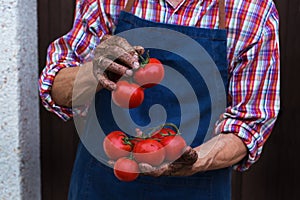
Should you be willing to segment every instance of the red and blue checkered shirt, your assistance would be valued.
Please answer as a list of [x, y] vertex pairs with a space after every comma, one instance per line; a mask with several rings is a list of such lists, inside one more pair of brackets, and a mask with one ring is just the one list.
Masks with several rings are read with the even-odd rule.
[[[234, 167], [238, 170], [242, 171], [247, 169], [258, 160], [262, 152], [263, 145], [269, 136], [273, 127], [278, 114], [280, 105], [279, 92], [279, 38], [278, 34], [279, 20], [276, 8], [272, 0], [225, 0], [226, 14], [227, 44], [228, 50], [227, 54], [229, 70], [229, 95], [231, 99], [230, 106], [226, 108], [219, 126], [221, 132], [233, 133], [239, 136], [248, 148], [248, 157]], [[80, 66], [85, 61], [91, 59], [93, 49], [99, 44], [101, 37], [105, 34], [111, 34], [118, 19], [119, 13], [125, 6], [127, 0], [77, 0], [75, 16], [73, 28], [65, 35], [52, 42], [48, 49], [47, 63], [40, 77], [39, 86], [42, 102], [46, 109], [55, 113], [64, 120], [70, 119], [73, 115], [74, 109], [57, 105], [51, 97], [51, 88], [55, 77], [59, 70], [66, 67]], [[150, 0], [135, 1], [132, 13], [141, 18], [156, 22], [213, 29], [218, 28], [218, 0], [206, 0], [192, 1], [183, 0], [176, 8], [172, 7], [168, 1], [162, 0]]]

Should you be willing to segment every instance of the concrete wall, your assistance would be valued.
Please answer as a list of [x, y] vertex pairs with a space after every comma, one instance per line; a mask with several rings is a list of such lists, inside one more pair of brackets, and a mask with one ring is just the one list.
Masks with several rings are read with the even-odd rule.
[[0, 199], [18, 200], [19, 199], [40, 199], [40, 178], [39, 143], [39, 109], [37, 79], [38, 81], [37, 38], [37, 5], [36, 0], [0, 0], [0, 100]]

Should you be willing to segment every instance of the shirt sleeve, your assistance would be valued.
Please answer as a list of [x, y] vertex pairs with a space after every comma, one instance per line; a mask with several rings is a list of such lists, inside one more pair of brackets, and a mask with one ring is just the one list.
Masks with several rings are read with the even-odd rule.
[[74, 21], [72, 29], [68, 33], [52, 42], [48, 47], [46, 65], [41, 74], [39, 81], [39, 90], [42, 103], [47, 110], [53, 112], [65, 121], [69, 119], [73, 116], [73, 113], [80, 113], [87, 109], [83, 108], [73, 109], [72, 108], [60, 106], [55, 103], [51, 95], [51, 90], [55, 76], [62, 69], [66, 67], [74, 67], [79, 66], [86, 61], [91, 60], [92, 56], [92, 51], [100, 41], [101, 37], [105, 34], [110, 33], [110, 28], [106, 24], [106, 18], [100, 7], [97, 0], [77, 0], [76, 5]]
[[233, 133], [242, 139], [248, 150], [248, 156], [233, 168], [239, 171], [245, 171], [254, 163], [258, 160], [261, 155], [263, 147], [272, 130], [278, 114], [280, 105], [279, 92], [279, 50], [278, 21], [278, 15], [275, 7], [267, 19], [262, 31], [261, 36], [257, 42], [248, 47], [240, 53], [236, 59], [234, 69], [230, 72], [229, 91], [229, 106], [223, 116], [223, 120], [220, 125], [220, 131], [223, 133]]

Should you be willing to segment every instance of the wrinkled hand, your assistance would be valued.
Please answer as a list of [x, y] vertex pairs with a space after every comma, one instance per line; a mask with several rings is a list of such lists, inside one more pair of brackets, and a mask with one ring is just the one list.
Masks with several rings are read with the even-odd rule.
[[103, 41], [97, 46], [94, 53], [93, 68], [94, 75], [102, 86], [103, 87], [110, 90], [114, 90], [116, 87], [113, 76], [110, 76], [110, 74], [116, 75], [120, 77], [124, 75], [131, 76], [133, 72], [132, 73], [132, 69], [136, 69], [139, 68], [139, 64], [138, 60], [139, 56], [144, 53], [144, 48], [140, 46], [131, 46], [126, 39], [118, 36], [113, 36], [107, 35], [103, 37]]
[[197, 172], [194, 168], [194, 164], [198, 159], [198, 155], [196, 151], [192, 148], [189, 145], [185, 150], [181, 157], [172, 163], [165, 163], [158, 167], [154, 167], [146, 163], [139, 163], [139, 167], [141, 172], [145, 175], [154, 176], [154, 177], [163, 176], [188, 176], [193, 174]]

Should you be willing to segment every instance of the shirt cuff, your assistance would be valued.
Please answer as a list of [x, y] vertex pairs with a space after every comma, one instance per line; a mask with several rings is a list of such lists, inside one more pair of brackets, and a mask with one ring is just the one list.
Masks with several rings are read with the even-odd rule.
[[47, 100], [43, 101], [42, 99], [42, 103], [43, 105], [46, 109], [47, 110], [54, 113], [59, 117], [65, 121], [66, 121], [72, 118], [73, 116], [72, 108], [59, 106], [54, 103], [52, 103], [52, 100], [49, 100], [49, 103]]
[[226, 118], [221, 123], [220, 132], [223, 133], [231, 133], [235, 134], [240, 138], [241, 138], [244, 144], [246, 145], [248, 152], [247, 156], [241, 161], [232, 167], [236, 170], [239, 171], [245, 171], [250, 168], [250, 166], [256, 162], [259, 158], [261, 155], [264, 141], [262, 136], [251, 127], [243, 121], [238, 119]]
[[54, 113], [58, 116], [65, 121], [69, 120], [72, 116], [72, 108], [60, 106], [56, 104], [55, 103], [51, 95], [51, 91], [55, 75], [57, 74], [60, 69], [65, 68], [62, 66], [55, 66], [57, 67], [51, 69], [45, 68], [42, 73], [39, 80], [39, 92], [42, 104], [46, 109], [47, 110]]

